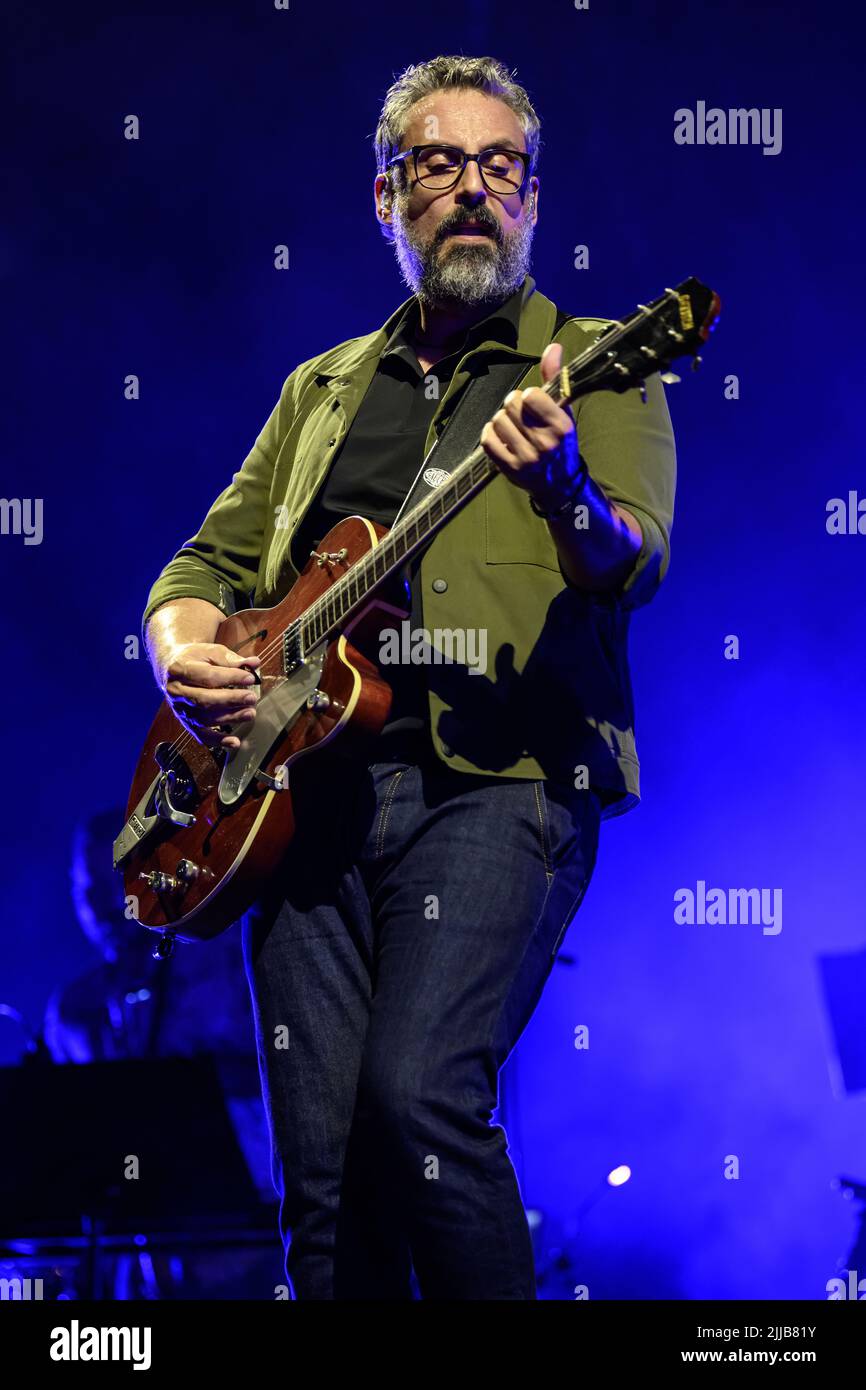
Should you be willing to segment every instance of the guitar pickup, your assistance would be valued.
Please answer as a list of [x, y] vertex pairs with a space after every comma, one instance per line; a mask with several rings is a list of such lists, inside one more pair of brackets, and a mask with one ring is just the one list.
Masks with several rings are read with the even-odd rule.
[[304, 659], [301, 642], [300, 619], [295, 619], [288, 627], [283, 635], [283, 670], [285, 675], [289, 675], [304, 664]]

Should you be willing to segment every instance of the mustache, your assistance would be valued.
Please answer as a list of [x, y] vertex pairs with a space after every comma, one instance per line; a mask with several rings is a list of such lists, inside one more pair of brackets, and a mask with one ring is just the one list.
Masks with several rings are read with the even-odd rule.
[[501, 228], [493, 215], [480, 210], [474, 214], [466, 212], [461, 216], [456, 216], [442, 223], [437, 231], [436, 241], [438, 245], [451, 234], [458, 232], [464, 227], [472, 225], [487, 233], [496, 241], [497, 245], [501, 243], [502, 237]]

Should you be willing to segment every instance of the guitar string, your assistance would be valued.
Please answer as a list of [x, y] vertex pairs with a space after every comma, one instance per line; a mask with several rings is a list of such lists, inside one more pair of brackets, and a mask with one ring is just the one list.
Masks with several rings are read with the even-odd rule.
[[[584, 370], [598, 356], [598, 370], [603, 370], [608, 364], [602, 360], [600, 355], [603, 347], [606, 354], [612, 344], [619, 341], [636, 325], [637, 316], [633, 315], [623, 321], [618, 321], [566, 367], [571, 388], [571, 375], [579, 369]], [[315, 612], [325, 606], [326, 601], [349, 588], [350, 575], [353, 581], [360, 577], [360, 568], [352, 575], [353, 568], [332, 585], [292, 622], [301, 625], [308, 623]], [[436, 497], [423, 501], [411, 510], [395, 530], [387, 532], [386, 541], [408, 530], [414, 516], [431, 506]], [[172, 757], [182, 752], [188, 744], [200, 742], [191, 732], [185, 729], [169, 746], [168, 753]], [[285, 632], [258, 654], [260, 658], [260, 670], [266, 661], [278, 651], [284, 642]], [[556, 400], [561, 378], [561, 371], [541, 388], [552, 399]], [[472, 467], [472, 462], [482, 446], [477, 445], [455, 472], [455, 476]], [[662, 308], [669, 298], [666, 293], [650, 310], [650, 314], [640, 313], [644, 321]], [[371, 590], [366, 590], [336, 622], [342, 623], [356, 605], [362, 602]], [[314, 648], [324, 641], [329, 631], [337, 623], [331, 623], [314, 644]], [[366, 552], [359, 563], [365, 569], [371, 555], [375, 555], [375, 551]], [[374, 579], [376, 584], [384, 582], [390, 573], [387, 568], [385, 574]], [[404, 555], [389, 568], [396, 569], [408, 556]], [[451, 513], [445, 513], [437, 520], [440, 527]], [[591, 372], [581, 386], [592, 382], [593, 376]], [[584, 358], [588, 358], [581, 369], [580, 364]], [[457, 496], [456, 501], [463, 501], [462, 497]], [[427, 540], [427, 534], [419, 540]]]

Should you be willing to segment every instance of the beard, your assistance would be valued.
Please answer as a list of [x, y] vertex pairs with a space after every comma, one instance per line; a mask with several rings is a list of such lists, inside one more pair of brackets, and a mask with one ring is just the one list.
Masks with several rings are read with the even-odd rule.
[[[472, 307], [498, 306], [518, 289], [529, 270], [534, 229], [531, 219], [527, 217], [507, 235], [491, 211], [481, 206], [472, 211], [462, 208], [443, 220], [429, 242], [423, 242], [404, 215], [403, 199], [398, 196], [393, 223], [395, 253], [403, 281], [419, 300], [428, 305], [455, 303]], [[449, 235], [470, 221], [478, 223], [491, 239], [479, 237], [477, 242], [451, 240]]]

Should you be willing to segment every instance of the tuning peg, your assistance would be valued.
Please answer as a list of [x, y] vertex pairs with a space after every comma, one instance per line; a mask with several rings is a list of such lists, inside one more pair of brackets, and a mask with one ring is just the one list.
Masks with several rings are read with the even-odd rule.
[[660, 380], [665, 384], [675, 384], [681, 382], [681, 378], [675, 372], [667, 371], [660, 374]]
[[692, 361], [691, 371], [697, 371], [702, 362], [702, 359], [700, 355], [695, 355]]
[[647, 393], [645, 381], [642, 380], [637, 383], [643, 405], [647, 403]]

